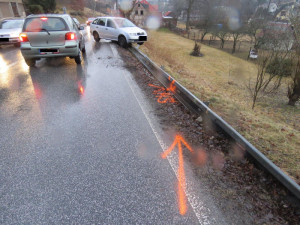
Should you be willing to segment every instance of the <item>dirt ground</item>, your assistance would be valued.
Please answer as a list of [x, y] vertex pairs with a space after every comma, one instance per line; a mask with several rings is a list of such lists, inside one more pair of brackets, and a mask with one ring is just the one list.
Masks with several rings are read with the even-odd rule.
[[164, 104], [159, 104], [154, 94], [155, 88], [149, 84], [158, 86], [162, 86], [152, 75], [148, 73], [138, 61], [133, 57], [129, 51], [123, 49], [119, 49], [122, 56], [125, 62], [125, 67], [133, 73], [136, 81], [140, 87], [148, 97], [163, 130], [167, 132], [174, 129], [183, 134], [187, 141], [199, 149], [196, 153], [192, 155], [188, 153], [184, 155], [192, 165], [195, 175], [208, 184], [219, 208], [228, 219], [228, 221], [235, 221], [234, 224], [298, 224], [300, 220], [300, 206], [298, 201], [291, 197], [287, 190], [269, 175], [254, 166], [254, 164], [245, 157], [245, 153], [240, 151], [233, 142], [226, 138], [224, 134], [207, 128], [209, 124], [203, 124], [203, 122], [196, 121], [197, 118], [188, 111], [184, 106], [177, 102], [169, 101]]

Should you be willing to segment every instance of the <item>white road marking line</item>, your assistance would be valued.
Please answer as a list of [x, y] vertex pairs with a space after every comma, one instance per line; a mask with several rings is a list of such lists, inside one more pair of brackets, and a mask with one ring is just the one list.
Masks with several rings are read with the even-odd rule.
[[9, 68], [17, 64], [19, 62], [13, 62], [15, 63], [8, 64], [7, 67], [8, 68]]
[[7, 65], [5, 64], [7, 63], [0, 61], [0, 73], [6, 73], [10, 67], [11, 67], [17, 64], [19, 62], [15, 62]]
[[116, 47], [112, 44], [110, 44], [111, 49], [114, 57], [117, 58], [119, 57], [118, 51], [117, 51]]
[[[200, 224], [204, 224], [204, 225], [213, 223], [213, 224], [222, 224], [222, 221], [217, 221], [220, 223], [217, 223], [216, 219], [211, 215], [211, 210], [204, 205], [203, 201], [201, 201], [200, 197], [196, 195], [194, 191], [192, 190], [193, 184], [186, 179], [186, 194], [188, 201], [190, 204]], [[124, 76], [130, 88], [140, 107], [144, 115], [154, 134], [157, 140], [161, 147], [162, 151], [162, 152], [168, 148], [168, 147], [163, 140], [159, 134], [156, 130], [151, 120], [149, 115], [145, 110], [140, 101], [136, 95], [133, 88], [128, 79], [126, 74], [124, 74]], [[167, 157], [169, 163], [177, 178], [178, 179], [177, 167], [178, 161], [177, 163], [178, 153], [173, 151], [173, 153]]]

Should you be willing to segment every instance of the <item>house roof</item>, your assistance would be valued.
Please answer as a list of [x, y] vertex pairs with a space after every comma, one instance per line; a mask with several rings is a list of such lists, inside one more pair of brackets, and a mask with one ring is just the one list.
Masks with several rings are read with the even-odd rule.
[[173, 11], [168, 11], [164, 13], [164, 15], [165, 17], [170, 16], [170, 15], [172, 12]]
[[148, 9], [149, 7], [149, 11], [152, 12], [157, 12], [158, 10], [158, 5], [152, 5], [146, 0], [141, 0], [136, 2], [139, 3], [143, 5], [144, 7], [144, 8]]

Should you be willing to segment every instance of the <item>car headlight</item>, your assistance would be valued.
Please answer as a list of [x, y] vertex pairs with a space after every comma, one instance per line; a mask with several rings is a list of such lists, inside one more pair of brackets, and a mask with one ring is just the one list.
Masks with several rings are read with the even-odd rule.
[[10, 34], [10, 37], [17, 37], [18, 38], [20, 33], [14, 33]]

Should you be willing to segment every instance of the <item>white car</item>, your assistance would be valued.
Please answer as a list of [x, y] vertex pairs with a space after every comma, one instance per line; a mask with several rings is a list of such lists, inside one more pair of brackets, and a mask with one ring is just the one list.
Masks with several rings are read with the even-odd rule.
[[90, 31], [94, 38], [97, 43], [101, 39], [105, 39], [109, 40], [116, 41], [123, 47], [126, 48], [132, 43], [136, 43], [142, 45], [147, 39], [147, 35], [146, 31], [136, 26], [132, 22], [125, 18], [117, 17], [98, 17], [91, 23], [90, 27]]
[[257, 59], [258, 58], [258, 54], [257, 50], [253, 49], [251, 50], [250, 50], [249, 54], [249, 58], [252, 59]]
[[21, 47], [20, 46], [19, 34], [21, 33], [23, 24], [24, 24], [24, 19], [4, 19], [0, 21], [0, 45], [13, 44], [17, 47]]

